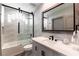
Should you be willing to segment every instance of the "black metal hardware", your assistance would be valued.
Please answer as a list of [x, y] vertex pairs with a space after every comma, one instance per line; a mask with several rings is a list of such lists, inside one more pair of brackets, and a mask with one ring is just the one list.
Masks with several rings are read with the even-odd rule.
[[20, 22], [18, 22], [18, 35], [20, 32]]
[[49, 36], [49, 40], [52, 40], [50, 39], [54, 40], [54, 36]]
[[37, 51], [37, 46], [35, 46], [35, 51]]
[[56, 32], [73, 32], [75, 29], [75, 3], [73, 3], [73, 30], [45, 30], [44, 27], [44, 17], [45, 19], [44, 14], [49, 11], [58, 7], [64, 4], [65, 3], [61, 3], [56, 6], [49, 9], [47, 9], [47, 10], [42, 12], [42, 31], [45, 32], [51, 32], [49, 33]]
[[43, 56], [45, 56], [45, 53], [42, 49], [41, 54]]

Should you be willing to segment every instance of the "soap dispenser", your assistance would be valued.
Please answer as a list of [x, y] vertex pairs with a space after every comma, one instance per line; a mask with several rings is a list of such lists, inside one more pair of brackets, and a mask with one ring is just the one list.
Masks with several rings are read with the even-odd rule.
[[76, 25], [76, 29], [73, 33], [72, 38], [71, 42], [72, 40], [72, 44], [73, 43], [79, 44], [79, 30], [77, 28], [78, 25]]
[[78, 32], [74, 31], [72, 37], [72, 41], [71, 39], [72, 43], [75, 43], [77, 40], [77, 33]]

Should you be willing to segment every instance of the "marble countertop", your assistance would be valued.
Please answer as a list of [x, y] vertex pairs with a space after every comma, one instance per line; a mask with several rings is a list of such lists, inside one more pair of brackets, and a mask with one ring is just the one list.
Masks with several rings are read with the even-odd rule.
[[65, 44], [61, 41], [57, 41], [57, 42], [49, 40], [48, 38], [44, 37], [37, 37], [33, 38], [33, 41], [35, 41], [49, 48], [50, 49], [54, 50], [65, 55], [70, 56], [79, 56], [79, 46], [71, 43], [69, 44]]

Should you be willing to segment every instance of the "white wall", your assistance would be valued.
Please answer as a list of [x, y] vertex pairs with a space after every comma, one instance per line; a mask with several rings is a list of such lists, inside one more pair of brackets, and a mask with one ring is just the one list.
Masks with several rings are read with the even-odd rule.
[[35, 11], [34, 16], [34, 36], [40, 36], [42, 32], [41, 33], [42, 29], [41, 30], [42, 26], [42, 19], [41, 21], [42, 17], [41, 19], [42, 15], [41, 17], [42, 12], [41, 14], [41, 7], [43, 6], [41, 6]]

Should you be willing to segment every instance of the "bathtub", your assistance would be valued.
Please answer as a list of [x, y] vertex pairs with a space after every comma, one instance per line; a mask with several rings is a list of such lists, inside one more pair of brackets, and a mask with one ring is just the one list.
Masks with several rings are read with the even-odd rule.
[[20, 54], [24, 52], [24, 49], [22, 45], [17, 41], [13, 42], [7, 43], [3, 45], [2, 46], [2, 56], [15, 56]]

